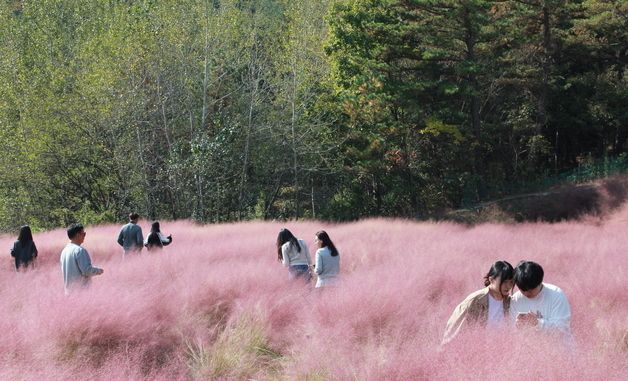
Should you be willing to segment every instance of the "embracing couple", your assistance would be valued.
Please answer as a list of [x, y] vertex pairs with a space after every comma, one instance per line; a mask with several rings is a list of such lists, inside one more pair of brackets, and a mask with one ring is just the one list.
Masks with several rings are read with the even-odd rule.
[[[471, 326], [483, 326], [489, 328], [495, 328], [511, 326], [522, 329], [527, 327], [546, 332], [561, 335], [567, 340], [571, 340], [570, 322], [571, 318], [571, 309], [567, 298], [561, 289], [554, 285], [543, 282], [544, 272], [542, 267], [537, 263], [530, 261], [521, 261], [514, 270], [512, 265], [505, 261], [496, 261], [484, 278], [485, 288], [471, 294], [461, 303], [457, 306], [447, 323], [442, 344], [446, 344], [453, 340], [458, 334]], [[511, 295], [511, 291], [516, 284], [518, 291]]]

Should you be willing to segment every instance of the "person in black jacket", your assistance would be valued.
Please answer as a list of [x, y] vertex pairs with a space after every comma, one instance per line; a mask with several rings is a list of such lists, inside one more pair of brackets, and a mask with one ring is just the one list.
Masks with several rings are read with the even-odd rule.
[[160, 225], [158, 221], [154, 221], [152, 225], [150, 234], [147, 237], [144, 244], [148, 251], [152, 251], [154, 249], [161, 249], [165, 246], [169, 245], [172, 241], [172, 235], [165, 237], [160, 231]]
[[20, 271], [22, 269], [26, 269], [33, 266], [34, 261], [38, 254], [36, 246], [33, 240], [31, 229], [28, 225], [23, 225], [20, 229], [19, 235], [17, 241], [15, 241], [12, 249], [11, 250], [11, 255], [15, 260], [16, 271]]

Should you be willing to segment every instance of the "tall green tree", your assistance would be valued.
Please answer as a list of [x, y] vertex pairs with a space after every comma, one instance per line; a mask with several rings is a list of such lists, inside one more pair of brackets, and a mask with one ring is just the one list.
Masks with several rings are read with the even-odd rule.
[[[499, 32], [491, 13], [490, 3], [485, 1], [423, 1], [357, 0], [338, 5], [331, 16], [331, 36], [328, 50], [332, 58], [340, 97], [344, 100], [354, 130], [359, 137], [350, 152], [361, 152], [356, 158], [358, 166], [362, 165], [364, 184], [373, 201], [359, 204], [371, 205], [373, 212], [410, 215], [447, 204], [462, 188], [461, 178], [481, 185], [484, 174], [485, 137], [482, 118], [487, 97], [496, 73], [491, 64], [495, 57], [491, 41]], [[474, 159], [470, 161], [461, 159], [470, 155]]]

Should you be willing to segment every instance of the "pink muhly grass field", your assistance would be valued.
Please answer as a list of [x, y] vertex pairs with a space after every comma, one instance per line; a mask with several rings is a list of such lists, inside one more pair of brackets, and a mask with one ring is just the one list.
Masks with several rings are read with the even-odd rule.
[[[84, 247], [90, 252], [94, 265], [105, 269], [86, 291], [64, 296], [58, 256], [68, 240], [64, 229], [34, 235], [40, 253], [36, 270], [15, 274], [8, 252], [15, 236], [0, 237], [0, 245], [6, 248], [5, 264], [0, 267], [0, 380], [128, 380], [424, 380], [529, 379], [622, 380], [628, 373], [628, 242], [625, 235], [628, 208], [601, 222], [507, 225], [488, 224], [469, 228], [456, 224], [377, 219], [345, 224], [310, 222], [255, 222], [203, 226], [184, 221], [161, 223], [163, 232], [174, 236], [174, 243], [159, 253], [148, 253], [122, 261], [116, 238], [120, 226], [88, 226]], [[515, 266], [520, 259], [536, 260], [545, 268], [545, 281], [561, 286], [570, 300], [573, 314], [572, 326], [577, 346], [567, 351], [542, 337], [509, 332], [489, 333], [482, 329], [467, 333], [445, 349], [439, 348], [444, 326], [454, 307], [469, 294], [483, 286], [482, 277], [493, 262], [504, 258]], [[287, 272], [276, 259], [275, 240], [280, 227], [286, 227], [309, 244], [314, 259], [313, 233], [324, 228], [340, 250], [342, 282], [336, 289], [314, 290], [288, 278]], [[149, 221], [140, 222], [145, 234], [149, 232]]]

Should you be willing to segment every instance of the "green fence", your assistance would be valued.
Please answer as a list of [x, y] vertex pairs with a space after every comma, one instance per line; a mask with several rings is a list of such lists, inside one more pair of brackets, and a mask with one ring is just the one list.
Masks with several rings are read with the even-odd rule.
[[477, 186], [474, 184], [469, 184], [467, 191], [465, 191], [461, 205], [462, 208], [470, 208], [477, 204], [500, 198], [507, 197], [513, 195], [539, 192], [547, 189], [565, 184], [579, 184], [609, 177], [616, 174], [628, 173], [628, 155], [623, 154], [617, 157], [586, 161], [575, 168], [558, 174], [540, 174], [537, 180], [516, 181], [491, 187], [487, 187], [484, 192], [487, 196], [479, 200], [476, 192]]

